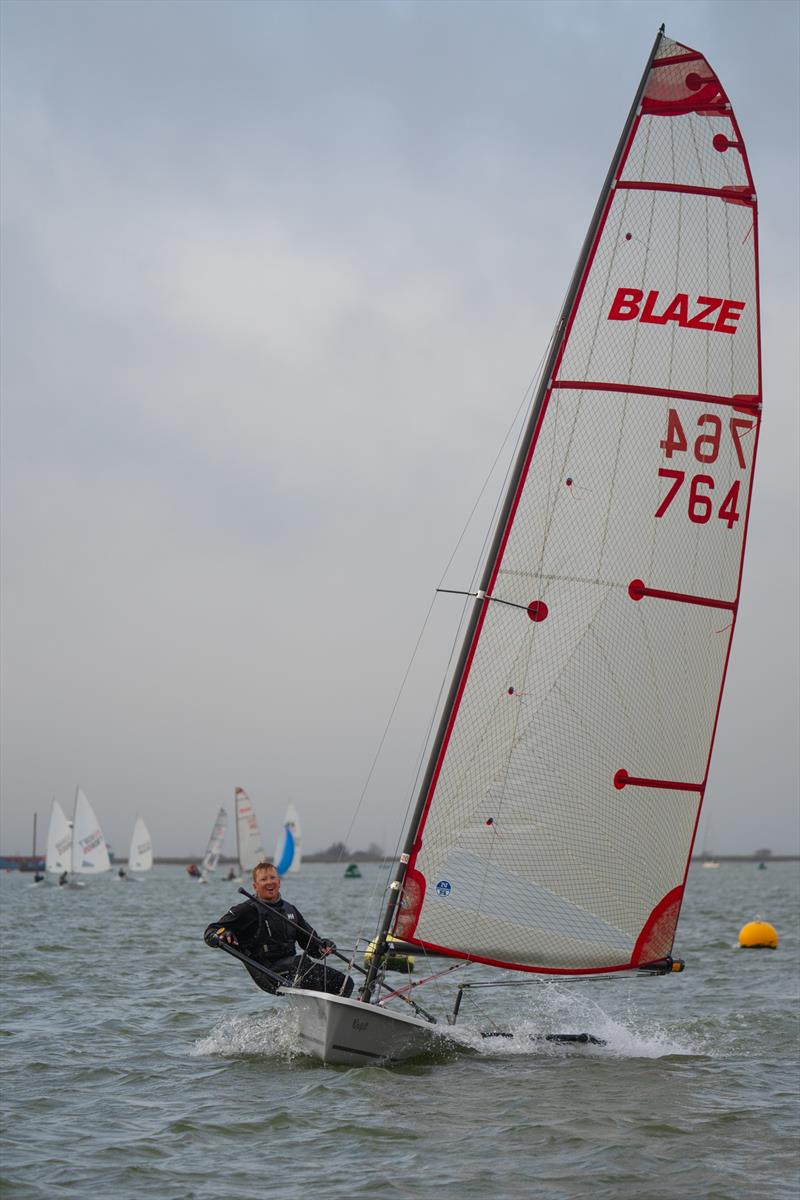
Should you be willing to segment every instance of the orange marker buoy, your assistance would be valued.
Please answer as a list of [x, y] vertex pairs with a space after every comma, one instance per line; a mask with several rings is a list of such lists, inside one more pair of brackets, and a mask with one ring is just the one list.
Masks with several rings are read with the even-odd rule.
[[739, 945], [743, 948], [763, 948], [776, 949], [778, 945], [778, 935], [776, 930], [769, 922], [757, 920], [748, 923], [741, 930], [739, 934]]

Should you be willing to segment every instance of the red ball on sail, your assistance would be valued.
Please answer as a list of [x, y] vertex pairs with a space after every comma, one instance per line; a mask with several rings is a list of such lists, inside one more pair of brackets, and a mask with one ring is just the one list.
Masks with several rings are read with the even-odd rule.
[[527, 613], [530, 619], [535, 622], [539, 622], [545, 620], [548, 615], [548, 608], [544, 601], [538, 600], [531, 601], [527, 608]]

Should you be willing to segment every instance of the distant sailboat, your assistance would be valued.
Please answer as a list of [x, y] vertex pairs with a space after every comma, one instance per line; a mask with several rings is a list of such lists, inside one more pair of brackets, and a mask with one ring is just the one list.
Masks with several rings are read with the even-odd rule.
[[111, 866], [106, 842], [95, 813], [84, 792], [77, 787], [73, 823], [72, 872], [77, 875], [96, 875], [109, 870]]
[[245, 790], [237, 787], [235, 791], [235, 819], [237, 848], [238, 876], [232, 871], [228, 878], [229, 882], [240, 881], [259, 863], [263, 862], [266, 857], [256, 816], [251, 802]]
[[100, 874], [110, 869], [110, 862], [104, 837], [95, 813], [84, 792], [78, 786], [72, 823], [68, 820], [57, 800], [53, 799], [47, 843], [46, 872], [58, 875], [60, 884], [68, 883], [74, 886], [84, 886], [75, 876], [88, 876]]
[[200, 882], [209, 883], [209, 877], [216, 868], [225, 838], [227, 825], [227, 814], [225, 808], [221, 806], [211, 833], [206, 851], [201, 866]]
[[20, 861], [19, 870], [26, 873], [35, 872], [37, 881], [44, 877], [40, 874], [41, 865], [41, 861], [37, 855], [36, 845], [37, 843], [37, 813], [34, 811], [33, 818], [32, 851], [30, 859], [23, 859]]
[[153, 865], [153, 858], [152, 841], [146, 825], [141, 816], [137, 815], [132, 836], [128, 860], [128, 873], [133, 872], [141, 873], [151, 870]]
[[71, 871], [72, 863], [72, 825], [66, 816], [58, 801], [54, 798], [52, 802], [46, 848], [46, 872], [62, 877]]
[[300, 869], [302, 832], [298, 813], [293, 803], [290, 802], [285, 813], [284, 822], [278, 837], [273, 862], [278, 872], [282, 876], [288, 873], [297, 873]]

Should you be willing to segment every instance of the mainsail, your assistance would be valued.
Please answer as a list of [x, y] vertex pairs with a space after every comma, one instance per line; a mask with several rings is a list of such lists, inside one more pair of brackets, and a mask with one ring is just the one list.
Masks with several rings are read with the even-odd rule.
[[645, 965], [670, 955], [704, 791], [737, 610], [761, 406], [756, 196], [744, 143], [725, 90], [702, 54], [659, 35], [607, 179], [552, 344], [435, 742], [403, 859], [402, 900], [393, 920], [396, 936], [454, 956], [536, 972], [603, 972]]
[[96, 815], [85, 793], [78, 787], [76, 793], [72, 837], [72, 872], [83, 875], [96, 874], [109, 870], [110, 861], [105, 840]]
[[151, 869], [153, 865], [153, 856], [152, 843], [148, 829], [143, 819], [137, 815], [132, 836], [128, 862], [129, 871], [143, 872]]
[[205, 854], [201, 865], [202, 879], [206, 881], [208, 877], [216, 868], [221, 851], [224, 843], [227, 825], [227, 814], [225, 808], [221, 806], [211, 833]]
[[72, 869], [72, 827], [70, 823], [58, 801], [54, 798], [52, 802], [50, 818], [48, 830], [46, 852], [46, 871], [59, 874]]
[[238, 863], [242, 874], [249, 872], [259, 863], [263, 862], [266, 856], [262, 844], [257, 819], [251, 802], [244, 789], [236, 787], [235, 794], [236, 829]]
[[283, 824], [277, 840], [273, 861], [279, 874], [296, 873], [300, 870], [301, 857], [302, 832], [297, 809], [290, 801], [286, 811]]

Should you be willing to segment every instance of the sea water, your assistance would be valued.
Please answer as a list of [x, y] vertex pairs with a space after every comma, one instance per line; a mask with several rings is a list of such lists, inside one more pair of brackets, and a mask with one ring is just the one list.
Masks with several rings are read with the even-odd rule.
[[[290, 1013], [255, 987], [237, 962], [201, 942], [202, 929], [241, 897], [221, 879], [203, 887], [178, 867], [157, 868], [138, 883], [103, 877], [78, 890], [33, 884], [30, 874], [2, 875], [2, 1196], [17, 1200], [122, 1197], [162, 1200], [329, 1197], [522, 1199], [765, 1200], [798, 1197], [798, 1016], [800, 876], [797, 864], [693, 866], [675, 949], [687, 962], [685, 973], [650, 979], [603, 978], [593, 982], [535, 981], [529, 986], [467, 992], [456, 1027], [464, 1047], [396, 1067], [329, 1068], [299, 1055]], [[365, 865], [362, 880], [344, 880], [342, 866], [308, 865], [284, 883], [284, 892], [322, 933], [348, 948], [369, 913], [373, 923], [387, 870]], [[773, 923], [781, 936], [778, 950], [742, 951], [736, 944], [741, 925], [758, 916]], [[540, 1040], [542, 1034], [584, 1031], [606, 1041], [604, 1046], [571, 1046]], [[436, 1007], [454, 992], [452, 979], [420, 989], [419, 1002]], [[480, 1031], [500, 1025], [515, 1037], [482, 1039]]]

